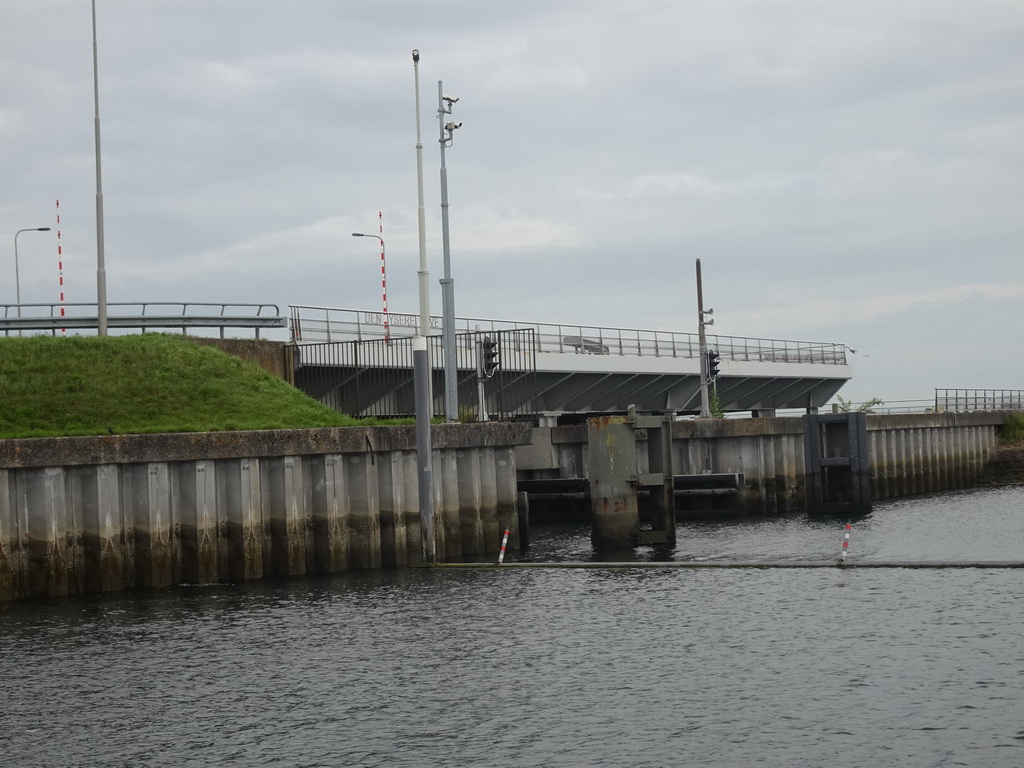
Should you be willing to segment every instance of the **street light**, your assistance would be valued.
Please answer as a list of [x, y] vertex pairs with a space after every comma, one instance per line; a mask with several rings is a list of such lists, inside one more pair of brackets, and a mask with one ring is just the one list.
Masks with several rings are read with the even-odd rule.
[[38, 228], [29, 228], [18, 230], [15, 235], [14, 241], [15, 245], [16, 290], [17, 316], [21, 317], [20, 283], [17, 238], [22, 232], [31, 231], [50, 231], [51, 227], [40, 227]]
[[381, 274], [383, 307], [383, 323], [385, 334], [385, 340], [389, 340], [389, 330], [388, 313], [386, 291], [386, 275], [385, 244], [384, 239], [378, 235], [359, 233], [352, 233], [352, 237], [370, 237], [378, 239], [381, 245]]
[[108, 315], [106, 281], [104, 223], [102, 183], [100, 117], [99, 108], [97, 27], [96, 20], [96, 1], [92, 0], [92, 30], [94, 97], [94, 129], [96, 185], [96, 226], [97, 248], [97, 334], [105, 337], [108, 332]]
[[412, 55], [414, 66], [416, 122], [416, 155], [418, 199], [419, 267], [419, 305], [420, 313], [419, 334], [413, 338], [413, 360], [419, 508], [421, 524], [423, 561], [436, 564], [435, 516], [432, 474], [432, 454], [430, 424], [431, 410], [431, 376], [427, 336], [429, 332], [429, 288], [427, 271], [422, 146], [420, 125], [419, 50], [414, 48]]
[[452, 278], [451, 269], [448, 208], [449, 210], [447, 171], [445, 161], [445, 149], [452, 145], [454, 131], [461, 127], [462, 123], [445, 122], [445, 115], [451, 115], [453, 105], [459, 98], [444, 95], [442, 81], [438, 81], [438, 112], [440, 135], [440, 166], [442, 233], [444, 278], [440, 281], [442, 289], [442, 321], [444, 354], [445, 408], [447, 421], [454, 422], [458, 420], [457, 377], [457, 362], [455, 346], [455, 317], [454, 282]]

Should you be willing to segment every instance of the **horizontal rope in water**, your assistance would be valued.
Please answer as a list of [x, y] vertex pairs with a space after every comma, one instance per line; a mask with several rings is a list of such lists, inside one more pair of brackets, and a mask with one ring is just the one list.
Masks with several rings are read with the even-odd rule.
[[686, 561], [656, 562], [597, 562], [567, 561], [556, 562], [454, 563], [421, 564], [414, 567], [497, 569], [526, 568], [573, 569], [643, 569], [658, 568], [681, 569], [814, 569], [818, 568], [855, 569], [896, 569], [900, 568], [915, 569], [1015, 569], [1024, 568], [1024, 561], [973, 561], [969, 562], [901, 561], [826, 562], [818, 561], [744, 562], [726, 562], [712, 561], [698, 562]]

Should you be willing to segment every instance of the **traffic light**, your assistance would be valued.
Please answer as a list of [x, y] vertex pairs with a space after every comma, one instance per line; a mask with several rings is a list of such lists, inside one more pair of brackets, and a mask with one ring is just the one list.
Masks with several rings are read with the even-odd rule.
[[715, 380], [719, 374], [719, 353], [713, 350], [707, 350], [707, 372], [709, 381]]
[[482, 350], [482, 370], [485, 377], [490, 378], [497, 370], [500, 364], [498, 344], [497, 340], [493, 340], [488, 336], [484, 336], [481, 346]]

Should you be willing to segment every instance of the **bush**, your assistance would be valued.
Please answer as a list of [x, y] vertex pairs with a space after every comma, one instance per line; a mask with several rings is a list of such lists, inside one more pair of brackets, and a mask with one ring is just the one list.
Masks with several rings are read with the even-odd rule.
[[999, 432], [999, 436], [1002, 441], [1008, 443], [1013, 443], [1024, 442], [1024, 413], [1020, 412], [1014, 412], [1009, 414]]

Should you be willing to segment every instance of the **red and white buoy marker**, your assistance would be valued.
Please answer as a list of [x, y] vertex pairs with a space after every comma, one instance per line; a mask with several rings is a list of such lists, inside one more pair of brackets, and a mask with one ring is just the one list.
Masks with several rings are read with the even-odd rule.
[[845, 527], [844, 539], [840, 556], [838, 560], [838, 565], [843, 565], [848, 551], [850, 535], [850, 531], [852, 527], [851, 523], [848, 522]]
[[507, 527], [504, 532], [503, 538], [499, 554], [498, 564], [502, 564], [505, 555], [507, 543], [509, 536], [510, 531]]

